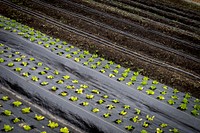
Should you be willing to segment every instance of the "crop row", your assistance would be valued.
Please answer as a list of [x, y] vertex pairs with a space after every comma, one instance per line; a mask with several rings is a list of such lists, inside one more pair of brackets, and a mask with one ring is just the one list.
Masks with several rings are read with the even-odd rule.
[[34, 58], [26, 55], [18, 51], [12, 49], [8, 47], [1, 43], [2, 54], [1, 59], [1, 64], [6, 66], [6, 67], [22, 77], [31, 81], [35, 84], [38, 85], [63, 98], [70, 101], [88, 111], [95, 114], [104, 119], [108, 119], [108, 121], [130, 131], [134, 130], [143, 132], [147, 131], [151, 131], [151, 127], [158, 132], [161, 132], [169, 130], [173, 132], [179, 131], [175, 128], [174, 128], [156, 118], [156, 114], [155, 116], [144, 111], [143, 111], [136, 106], [124, 104], [126, 103], [122, 100], [120, 100], [108, 95], [101, 91], [86, 84], [82, 84], [80, 80], [74, 78], [74, 76], [69, 73], [64, 75], [63, 72], [54, 69], [46, 66], [43, 62], [41, 62]]
[[26, 131], [34, 132], [38, 132], [43, 133], [52, 132], [69, 133], [69, 129], [66, 127], [61, 127], [58, 123], [47, 118], [41, 114], [35, 111], [30, 107], [28, 107], [23, 103], [19, 100], [15, 100], [8, 96], [2, 93], [0, 93], [0, 113], [1, 111], [0, 118], [0, 127], [1, 131], [10, 132], [28, 132]]
[[142, 76], [138, 73], [141, 71], [132, 72], [129, 68], [126, 69], [115, 63], [111, 61], [107, 61], [103, 58], [99, 58], [97, 54], [91, 54], [85, 50], [81, 50], [65, 42], [60, 41], [60, 39], [56, 39], [49, 37], [42, 33], [26, 26], [20, 24], [13, 21], [5, 20], [5, 18], [0, 20], [3, 22], [0, 25], [2, 28], [3, 26], [5, 30], [9, 30], [29, 40], [50, 50], [54, 53], [58, 55], [72, 60], [85, 66], [100, 72], [118, 81], [128, 85], [132, 88], [140, 91], [159, 100], [167, 103], [181, 110], [191, 114], [198, 117], [199, 115], [199, 100], [194, 98], [188, 93], [184, 94], [180, 92], [176, 89], [173, 89], [167, 86], [161, 84], [154, 80], [149, 79], [148, 77]]

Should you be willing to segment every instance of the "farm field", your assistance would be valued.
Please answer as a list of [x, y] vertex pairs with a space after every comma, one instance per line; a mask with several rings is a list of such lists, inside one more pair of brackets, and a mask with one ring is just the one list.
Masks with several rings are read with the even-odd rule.
[[43, 133], [48, 132], [59, 132], [63, 133], [74, 132], [102, 132], [109, 133], [113, 132], [158, 133], [168, 132], [181, 133], [192, 133], [200, 132], [200, 115], [200, 57], [200, 7], [195, 4], [182, 1], [178, 4], [176, 1], [138, 0], [134, 1], [128, 0], [58, 0], [54, 1], [42, 0], [1, 0], [0, 5], [0, 75], [1, 79], [0, 94], [0, 130], [3, 132], [38, 132]]

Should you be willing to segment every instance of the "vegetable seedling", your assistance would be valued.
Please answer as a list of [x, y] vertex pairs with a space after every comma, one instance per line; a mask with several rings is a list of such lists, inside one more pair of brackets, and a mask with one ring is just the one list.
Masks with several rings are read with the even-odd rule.
[[44, 81], [40, 83], [40, 85], [45, 86], [49, 84], [47, 81]]
[[76, 91], [74, 91], [78, 94], [83, 94], [84, 91], [81, 87], [80, 89], [76, 89]]
[[84, 106], [88, 106], [90, 104], [87, 102], [82, 102], [81, 105]]
[[9, 110], [4, 110], [3, 114], [6, 116], [8, 116], [12, 115], [12, 112]]
[[111, 101], [114, 103], [119, 103], [119, 100], [115, 99]]
[[63, 75], [63, 79], [67, 80], [71, 78], [70, 77], [69, 75], [65, 75], [64, 77]]
[[22, 76], [27, 77], [29, 77], [30, 74], [28, 72], [24, 72], [23, 74], [22, 72]]
[[123, 122], [121, 119], [116, 119], [114, 122], [117, 124], [119, 124]]
[[89, 99], [93, 99], [94, 97], [94, 95], [90, 94], [86, 94], [86, 98]]
[[5, 124], [4, 125], [3, 131], [4, 130], [6, 132], [7, 132], [11, 131], [15, 128], [9, 125]]
[[2, 63], [6, 61], [2, 58], [0, 58], [0, 63]]
[[160, 127], [164, 128], [168, 126], [168, 124], [163, 123], [159, 125], [161, 126]]
[[13, 104], [13, 106], [18, 107], [22, 105], [22, 102], [18, 101], [14, 101]]
[[1, 99], [1, 100], [6, 101], [10, 100], [11, 99], [7, 96], [3, 96]]
[[146, 115], [146, 119], [149, 121], [153, 121], [154, 120], [155, 116], [150, 117], [149, 115]]
[[31, 79], [36, 82], [40, 79], [36, 76], [32, 76], [32, 78]]
[[31, 57], [28, 59], [31, 61], [35, 61], [35, 58]]
[[21, 110], [23, 114], [27, 114], [31, 112], [31, 107], [27, 107], [25, 108], [24, 108]]
[[179, 130], [175, 128], [171, 129], [169, 129], [169, 131], [175, 133], [179, 133]]
[[6, 65], [9, 67], [13, 67], [14, 65], [14, 63], [10, 62]]
[[21, 119], [19, 118], [15, 118], [11, 121], [14, 123], [17, 123], [21, 121]]
[[131, 125], [129, 125], [125, 127], [126, 130], [131, 131], [135, 128]]
[[44, 120], [45, 117], [44, 116], [35, 114], [35, 119], [38, 121]]
[[50, 120], [49, 119], [48, 128], [49, 126], [52, 130], [53, 129], [58, 127], [58, 123], [54, 122]]
[[108, 106], [107, 104], [107, 109], [110, 110], [115, 108], [115, 106], [111, 104], [109, 104]]
[[124, 105], [123, 108], [126, 109], [130, 109], [130, 106], [128, 105]]
[[69, 129], [66, 127], [62, 127], [64, 128], [60, 128], [60, 133], [69, 133]]
[[102, 104], [106, 101], [102, 99], [101, 99], [97, 101], [98, 104]]
[[144, 122], [142, 126], [146, 128], [149, 127], [149, 123], [145, 121]]
[[95, 108], [91, 110], [93, 111], [91, 112], [95, 113], [99, 112], [99, 109], [97, 108]]
[[135, 114], [140, 115], [141, 114], [141, 110], [136, 108], [135, 107], [135, 112], [136, 110]]
[[71, 102], [72, 100], [73, 102], [78, 100], [78, 97], [74, 96], [71, 96], [70, 98]]
[[171, 99], [169, 99], [168, 102], [168, 104], [173, 105], [175, 104], [175, 101]]
[[103, 116], [104, 118], [108, 118], [112, 115], [109, 113], [104, 113]]
[[137, 90], [142, 91], [144, 88], [142, 86], [138, 86], [137, 89]]
[[18, 67], [14, 69], [14, 71], [19, 72], [23, 71], [22, 70], [22, 68]]
[[187, 104], [183, 103], [181, 104], [180, 104], [178, 108], [181, 110], [187, 110]]
[[106, 99], [108, 98], [108, 95], [103, 95], [102, 97]]
[[32, 129], [31, 126], [27, 125], [24, 125], [23, 128], [24, 130], [29, 131]]
[[142, 121], [142, 118], [138, 119], [140, 118], [137, 116], [134, 117], [130, 119], [130, 120], [134, 122], [134, 123]]
[[156, 99], [163, 100], [165, 99], [165, 97], [161, 95], [156, 97], [158, 98]]
[[59, 80], [55, 83], [62, 84], [64, 83], [64, 80], [60, 80], [62, 79]]
[[152, 90], [146, 90], [146, 93], [149, 95], [154, 95], [154, 91]]
[[64, 97], [68, 95], [68, 93], [64, 91], [65, 92], [61, 92], [60, 95]]
[[101, 93], [97, 90], [92, 90], [91, 92], [95, 94], [99, 94]]
[[191, 114], [195, 116], [199, 116], [199, 112], [195, 109], [191, 111]]
[[124, 116], [128, 113], [124, 110], [123, 110], [118, 114]]

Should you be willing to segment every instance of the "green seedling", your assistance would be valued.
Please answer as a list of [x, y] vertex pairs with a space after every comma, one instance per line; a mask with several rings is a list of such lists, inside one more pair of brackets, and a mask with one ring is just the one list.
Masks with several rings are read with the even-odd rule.
[[155, 84], [154, 86], [153, 84], [150, 88], [151, 90], [155, 90], [156, 88]]
[[189, 103], [188, 99], [187, 98], [183, 98], [182, 103], [186, 103], [185, 104]]
[[0, 58], [0, 63], [2, 63], [6, 61], [2, 58]]
[[84, 91], [81, 87], [80, 89], [76, 89], [76, 91], [74, 91], [78, 94], [83, 94]]
[[124, 81], [126, 79], [123, 77], [121, 77], [116, 80], [120, 81]]
[[72, 85], [67, 85], [66, 88], [69, 89], [74, 89], [76, 87]]
[[49, 84], [47, 81], [44, 81], [40, 83], [42, 86], [45, 86]]
[[97, 90], [92, 90], [91, 92], [95, 94], [99, 94], [101, 93]]
[[152, 90], [146, 90], [146, 93], [149, 95], [154, 95], [155, 92]]
[[63, 75], [63, 79], [67, 80], [71, 78], [70, 77], [69, 75], [65, 75], [64, 77]]
[[52, 86], [51, 89], [52, 91], [56, 91], [58, 88], [56, 86]]
[[39, 72], [40, 75], [44, 75], [48, 72], [44, 71]]
[[191, 94], [187, 93], [186, 93], [184, 97], [184, 98], [188, 99], [191, 98]]
[[163, 133], [164, 131], [162, 129], [158, 128], [156, 128], [156, 133]]
[[6, 65], [9, 67], [13, 67], [14, 65], [14, 63], [10, 62]]
[[142, 126], [146, 128], [149, 127], [149, 123], [145, 121], [144, 122]]
[[80, 58], [75, 57], [74, 60], [76, 62], [80, 62]]
[[109, 113], [104, 113], [103, 116], [104, 118], [108, 118], [112, 115]]
[[136, 108], [135, 107], [135, 112], [136, 110], [135, 114], [140, 115], [141, 114], [141, 110]]
[[78, 97], [74, 96], [71, 96], [70, 98], [71, 102], [72, 100], [73, 102], [78, 100]]
[[138, 86], [137, 89], [137, 90], [142, 91], [144, 88], [142, 86]]
[[125, 127], [126, 130], [131, 131], [135, 128], [131, 125], [129, 125]]
[[157, 80], [153, 80], [152, 83], [153, 84], [157, 85], [159, 82]]
[[124, 105], [123, 108], [126, 109], [130, 109], [130, 106], [128, 105]]
[[4, 128], [2, 129], [6, 132], [9, 132], [13, 130], [15, 128], [9, 125], [5, 124], [4, 123]]
[[32, 129], [31, 126], [27, 125], [24, 125], [23, 128], [25, 131], [30, 131]]
[[198, 110], [195, 109], [191, 111], [191, 114], [195, 116], [199, 116], [199, 114]]
[[88, 85], [82, 84], [81, 83], [80, 88], [81, 88], [85, 89], [89, 87]]
[[146, 119], [149, 121], [153, 121], [154, 120], [155, 116], [150, 117], [149, 115], [146, 115]]
[[134, 82], [135, 80], [136, 82], [137, 78], [136, 76], [132, 76], [130, 80]]
[[84, 62], [83, 65], [88, 66], [89, 64], [89, 62]]
[[115, 108], [115, 106], [111, 104], [109, 104], [108, 106], [107, 104], [107, 109], [110, 110]]
[[64, 83], [64, 80], [60, 80], [62, 79], [59, 80], [55, 83], [62, 84]]
[[21, 110], [23, 114], [27, 114], [31, 112], [31, 107], [27, 107], [25, 108], [24, 108]]
[[123, 110], [118, 114], [124, 116], [128, 113], [124, 110]]
[[183, 103], [179, 105], [179, 109], [182, 110], [187, 110], [187, 104]]
[[35, 119], [38, 121], [44, 120], [45, 117], [44, 116], [35, 114]]
[[73, 82], [71, 83], [78, 84], [79, 81], [75, 79], [71, 81]]
[[115, 99], [111, 101], [114, 103], [119, 103], [119, 100]]
[[145, 86], [146, 84], [147, 86], [147, 81], [145, 80], [144, 79], [141, 83], [141, 85]]
[[168, 93], [166, 91], [162, 91], [161, 93], [160, 91], [160, 94], [165, 95]]
[[156, 97], [158, 98], [156, 99], [163, 100], [165, 99], [165, 97], [161, 95]]
[[50, 120], [49, 119], [48, 128], [49, 126], [52, 130], [53, 129], [58, 127], [58, 123], [54, 122]]
[[64, 97], [68, 95], [68, 93], [64, 91], [65, 92], [61, 92], [60, 95]]
[[134, 83], [131, 81], [130, 81], [126, 83], [129, 87], [130, 86]]
[[6, 101], [10, 100], [11, 99], [7, 96], [3, 96], [1, 99], [1, 100]]
[[116, 66], [117, 70], [118, 69], [122, 67], [119, 65]]
[[123, 122], [121, 119], [116, 119], [114, 122], [117, 124], [119, 124]]
[[98, 104], [102, 104], [106, 101], [102, 99], [101, 99], [97, 101]]
[[28, 62], [22, 62], [21, 65], [26, 67], [28, 64]]
[[169, 131], [175, 133], [179, 133], [179, 130], [175, 128], [171, 129], [169, 129]]
[[106, 71], [103, 69], [100, 70], [101, 73], [105, 73]]
[[197, 110], [200, 110], [200, 104], [195, 104], [193, 108]]
[[6, 116], [8, 116], [12, 115], [12, 112], [9, 110], [4, 110], [3, 114]]
[[179, 93], [180, 92], [176, 89], [174, 89], [173, 92], [175, 94]]
[[19, 62], [23, 59], [20, 58], [15, 58], [14, 61]]
[[106, 99], [108, 98], [108, 95], [103, 95], [102, 97]]
[[49, 75], [45, 77], [48, 79], [54, 79], [54, 76], [53, 75]]
[[173, 105], [175, 104], [175, 101], [173, 99], [169, 99], [168, 102], [168, 104]]
[[31, 79], [36, 82], [40, 79], [36, 76], [32, 76], [32, 78]]
[[174, 95], [172, 95], [171, 98], [175, 100], [178, 100], [178, 96]]
[[22, 68], [18, 67], [14, 69], [14, 71], [19, 72], [23, 71], [22, 70]]
[[165, 123], [161, 123], [163, 124], [160, 124], [160, 127], [164, 128], [168, 126], [169, 125]]
[[90, 94], [86, 94], [86, 98], [89, 99], [93, 99], [94, 97], [94, 95]]
[[15, 118], [12, 120], [13, 123], [17, 123], [21, 121], [20, 118]]
[[81, 105], [86, 106], [90, 105], [89, 104], [88, 102], [82, 102]]
[[22, 105], [22, 102], [18, 101], [14, 101], [13, 104], [13, 106], [18, 107]]
[[60, 74], [59, 71], [55, 70], [54, 73], [55, 75], [59, 75]]
[[130, 119], [130, 120], [134, 122], [134, 123], [142, 121], [142, 118], [139, 119], [139, 116], [136, 116]]
[[143, 131], [142, 129], [140, 133], [149, 133], [147, 131], [143, 129]]
[[69, 129], [66, 127], [62, 127], [64, 128], [60, 128], [60, 133], [69, 133]]
[[99, 112], [99, 109], [97, 108], [95, 108], [91, 110], [93, 111], [91, 112], [95, 113]]
[[109, 75], [110, 79], [111, 78], [115, 77], [115, 75], [111, 73]]
[[97, 68], [97, 65], [93, 64], [91, 64], [90, 68], [95, 69]]
[[38, 62], [37, 64], [38, 66], [42, 66], [44, 64], [42, 62]]

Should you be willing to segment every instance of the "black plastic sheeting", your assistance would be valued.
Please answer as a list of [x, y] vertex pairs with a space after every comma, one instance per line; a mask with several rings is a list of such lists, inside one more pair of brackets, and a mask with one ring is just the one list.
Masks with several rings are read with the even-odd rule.
[[[11, 33], [4, 31], [0, 31], [0, 41], [6, 45], [21, 52], [23, 52], [34, 57], [48, 65], [59, 70], [60, 72], [65, 73], [69, 73], [80, 80], [81, 82], [86, 83], [95, 88], [99, 90], [105, 94], [120, 100], [121, 105], [128, 104], [132, 109], [139, 108], [143, 112], [152, 116], [154, 115], [157, 120], [177, 128], [182, 132], [188, 133], [189, 132], [200, 132], [200, 126], [199, 128], [200, 121], [192, 116], [178, 110], [172, 107], [146, 95], [136, 90], [129, 89], [129, 87], [106, 76], [72, 61], [68, 59], [52, 54], [51, 52], [44, 48], [28, 41]], [[18, 91], [24, 94], [46, 108], [50, 111], [64, 118], [74, 124], [80, 127], [88, 132], [119, 132], [119, 133], [127, 131], [124, 128], [117, 125], [104, 118], [100, 117], [102, 115], [95, 114], [91, 112], [91, 108], [87, 109], [73, 102], [65, 100], [57, 95], [46, 90], [38, 84], [32, 82], [23, 77], [21, 77], [9, 69], [8, 67], [1, 65], [1, 69], [0, 73], [1, 77], [8, 81], [12, 85], [16, 86], [16, 90], [18, 87]], [[107, 108], [99, 106], [97, 107], [103, 112], [107, 112]], [[138, 132], [143, 129], [140, 125], [133, 131]], [[136, 125], [127, 120], [126, 123], [130, 125]], [[117, 113], [115, 113], [112, 117], [118, 118], [119, 117]], [[120, 112], [122, 108], [115, 111]], [[160, 125], [155, 125], [153, 126], [157, 127]]]

